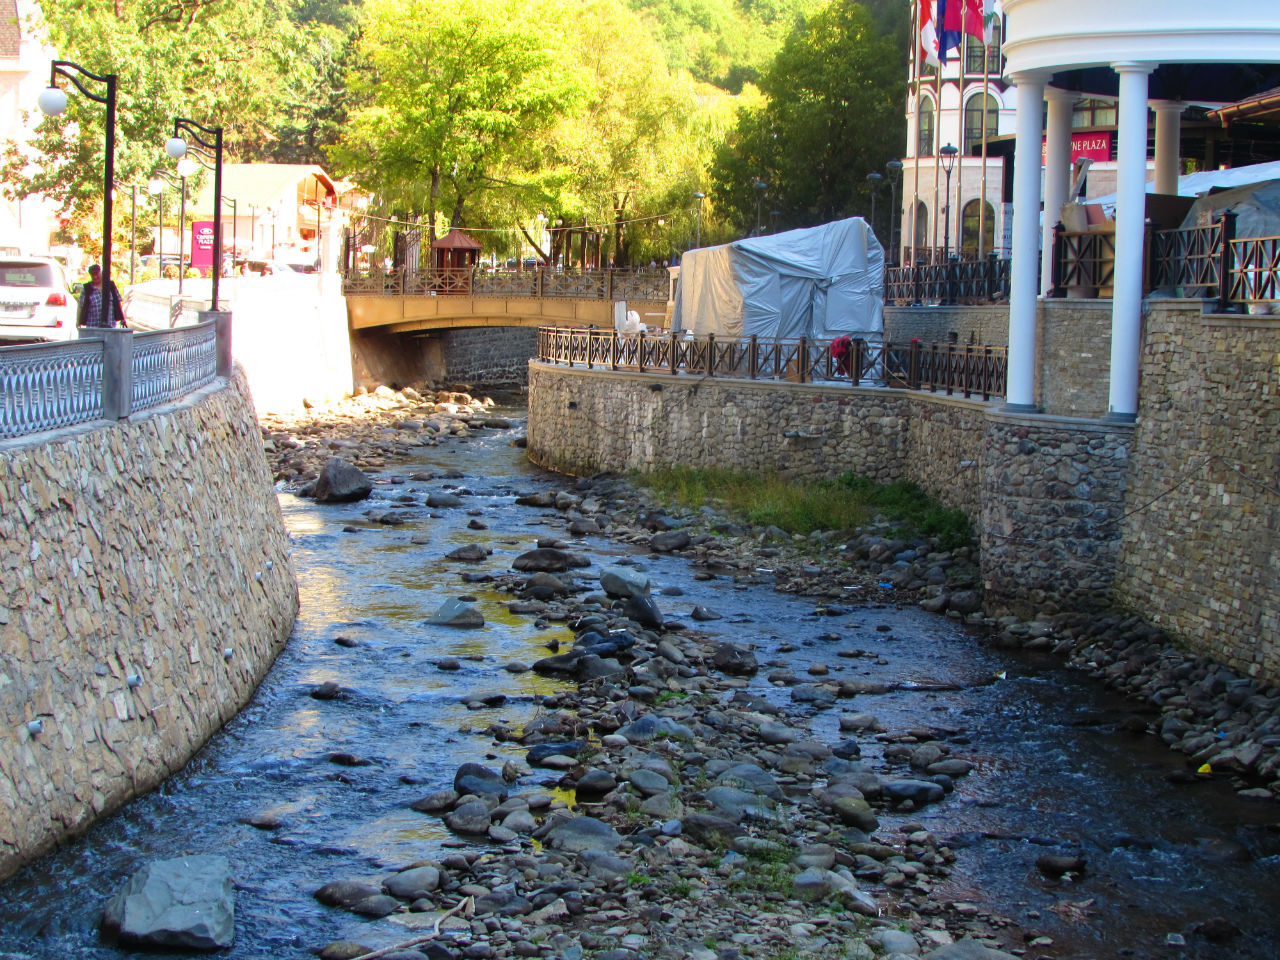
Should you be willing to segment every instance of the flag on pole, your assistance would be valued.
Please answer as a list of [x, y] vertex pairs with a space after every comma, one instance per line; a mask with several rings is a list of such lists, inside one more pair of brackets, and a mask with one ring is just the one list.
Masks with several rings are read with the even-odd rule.
[[937, 14], [940, 27], [938, 34], [939, 58], [942, 64], [946, 64], [948, 61], [947, 52], [961, 46], [964, 22], [964, 11], [967, 0], [937, 0]]
[[1000, 0], [981, 0], [982, 8], [983, 42], [988, 46], [992, 43], [995, 25], [1002, 12]]
[[936, 68], [939, 64], [939, 48], [938, 25], [934, 0], [919, 0], [919, 14], [918, 18], [920, 51], [921, 59], [927, 64]]

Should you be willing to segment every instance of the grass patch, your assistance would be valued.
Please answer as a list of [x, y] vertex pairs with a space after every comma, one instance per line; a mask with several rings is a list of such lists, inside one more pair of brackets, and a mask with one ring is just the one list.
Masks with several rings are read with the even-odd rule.
[[849, 472], [833, 480], [803, 483], [775, 475], [725, 470], [678, 467], [651, 473], [632, 475], [635, 482], [652, 490], [662, 501], [690, 508], [712, 504], [757, 526], [774, 525], [789, 533], [805, 535], [818, 530], [847, 532], [865, 525], [880, 517], [897, 526], [904, 537], [936, 537], [943, 549], [953, 549], [971, 543], [972, 531], [962, 511], [947, 509], [911, 482], [899, 481], [884, 485]]

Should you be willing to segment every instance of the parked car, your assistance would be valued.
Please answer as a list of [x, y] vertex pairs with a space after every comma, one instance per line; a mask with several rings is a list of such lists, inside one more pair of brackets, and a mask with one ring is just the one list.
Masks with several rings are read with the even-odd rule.
[[69, 288], [61, 265], [51, 258], [31, 257], [0, 257], [0, 340], [70, 340], [77, 338], [76, 321], [77, 304]]

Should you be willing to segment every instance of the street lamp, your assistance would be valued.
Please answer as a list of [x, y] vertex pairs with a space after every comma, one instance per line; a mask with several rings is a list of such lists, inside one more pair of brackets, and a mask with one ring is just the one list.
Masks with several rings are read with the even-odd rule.
[[[165, 144], [166, 153], [172, 158], [180, 161], [187, 157], [188, 144], [179, 134], [186, 133], [194, 143], [205, 151], [213, 151], [214, 171], [214, 238], [211, 309], [218, 312], [219, 278], [221, 272], [222, 174], [223, 146], [223, 127], [208, 127], [186, 118], [179, 117], [174, 119], [174, 134]], [[212, 136], [212, 141], [204, 138]]]
[[949, 143], [940, 149], [941, 162], [946, 179], [946, 199], [944, 217], [944, 257], [950, 257], [949, 237], [950, 221], [950, 180], [958, 152], [958, 148]]
[[180, 206], [178, 267], [178, 294], [182, 296], [185, 271], [184, 263], [185, 249], [185, 229], [186, 225], [185, 216], [186, 181], [196, 170], [199, 165], [190, 157], [183, 157], [176, 166], [176, 171], [179, 176], [181, 185]]
[[880, 173], [874, 171], [867, 174], [866, 179], [870, 187], [871, 195], [871, 226], [873, 234], [878, 240], [878, 236], [876, 230], [876, 207], [879, 187], [884, 178]]
[[[114, 155], [117, 75], [113, 74], [96, 75], [71, 61], [52, 61], [49, 87], [42, 91], [38, 98], [38, 105], [45, 116], [59, 116], [65, 111], [68, 102], [66, 93], [57, 86], [57, 77], [62, 76], [71, 81], [79, 91], [92, 101], [106, 105], [104, 192], [103, 190], [104, 220], [101, 267], [102, 271], [101, 326], [107, 327], [113, 326], [110, 306], [111, 270], [112, 196], [114, 180]], [[90, 92], [81, 80], [81, 76], [106, 85], [106, 94], [101, 96]]]
[[757, 221], [755, 235], [760, 235], [762, 231], [762, 223], [761, 219], [762, 205], [762, 201], [768, 186], [763, 180], [757, 180], [754, 184], [754, 188], [757, 193]]
[[150, 180], [147, 187], [149, 194], [157, 198], [158, 204], [158, 227], [155, 251], [157, 258], [157, 277], [162, 280], [164, 276], [163, 256], [164, 200], [163, 190], [165, 186], [164, 181], [159, 178]]
[[897, 186], [903, 170], [903, 163], [899, 160], [891, 160], [886, 163], [891, 194], [891, 219], [889, 235], [891, 258], [891, 263], [898, 263], [899, 247], [897, 240], [897, 234], [900, 227], [901, 213], [897, 201]]
[[695, 191], [692, 196], [697, 201], [696, 214], [696, 223], [695, 248], [700, 247], [701, 219], [701, 214], [702, 202], [706, 196], [702, 191]]

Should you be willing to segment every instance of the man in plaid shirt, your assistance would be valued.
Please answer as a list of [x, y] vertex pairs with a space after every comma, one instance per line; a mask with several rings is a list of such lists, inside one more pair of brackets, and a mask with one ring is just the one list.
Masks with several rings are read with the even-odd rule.
[[90, 281], [82, 287], [77, 319], [77, 325], [83, 327], [106, 327], [126, 325], [122, 309], [120, 295], [114, 281], [108, 281], [105, 289], [110, 301], [108, 317], [104, 323], [102, 304], [104, 289], [101, 267], [97, 264], [92, 264], [88, 270]]

